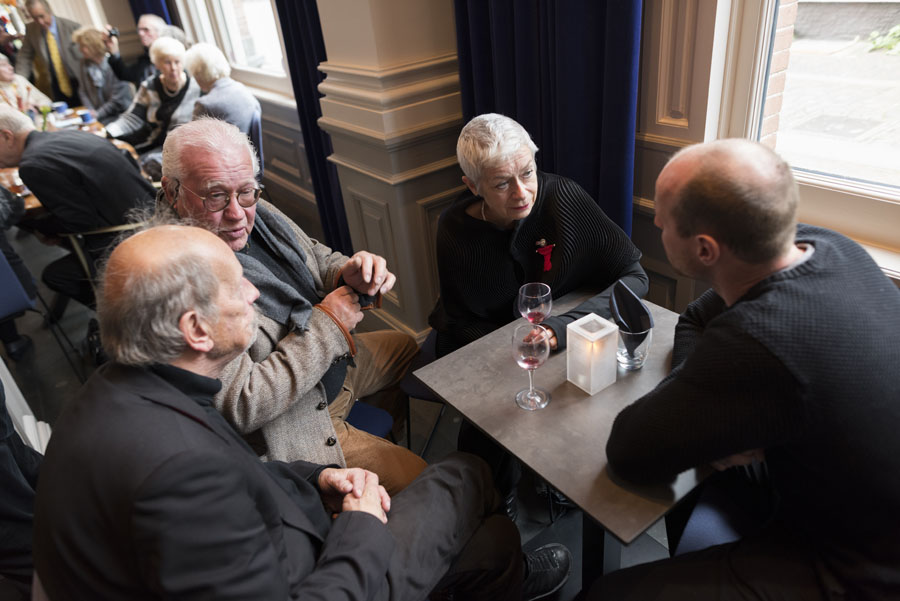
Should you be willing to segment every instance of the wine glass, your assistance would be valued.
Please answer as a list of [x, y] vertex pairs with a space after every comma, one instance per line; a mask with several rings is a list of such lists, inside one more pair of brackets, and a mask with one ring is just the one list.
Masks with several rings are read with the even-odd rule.
[[552, 299], [550, 286], [544, 283], [526, 283], [520, 287], [518, 294], [517, 305], [519, 311], [523, 317], [533, 324], [540, 324], [549, 316], [552, 308]]
[[527, 370], [529, 378], [529, 389], [518, 392], [515, 398], [518, 406], [527, 410], [535, 410], [544, 408], [551, 401], [549, 392], [535, 388], [533, 384], [533, 372], [548, 359], [550, 351], [550, 332], [542, 326], [529, 324], [520, 324], [515, 329], [512, 336], [512, 350], [514, 359], [520, 367]]

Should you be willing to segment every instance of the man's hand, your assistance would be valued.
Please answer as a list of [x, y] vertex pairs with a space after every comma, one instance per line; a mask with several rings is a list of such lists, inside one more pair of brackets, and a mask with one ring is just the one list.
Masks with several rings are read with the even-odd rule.
[[726, 457], [716, 461], [711, 462], [712, 466], [719, 471], [723, 471], [731, 467], [749, 465], [755, 461], [761, 462], [765, 461], [764, 449], [754, 449]]
[[364, 251], [359, 251], [348, 260], [341, 269], [339, 276], [343, 278], [344, 282], [359, 292], [369, 295], [374, 295], [379, 292], [385, 293], [391, 290], [396, 280], [396, 276], [387, 270], [385, 259], [377, 255]]
[[386, 512], [390, 510], [390, 498], [383, 486], [379, 485], [377, 474], [358, 468], [341, 469], [327, 468], [320, 473], [318, 480], [319, 489], [326, 509], [333, 512], [346, 511], [364, 511], [380, 519], [383, 523], [387, 523]]
[[348, 331], [352, 331], [355, 327], [363, 318], [363, 314], [360, 308], [359, 299], [355, 291], [349, 286], [344, 285], [338, 288], [327, 295], [320, 303], [326, 306], [338, 318]]
[[106, 24], [106, 32], [104, 36], [104, 42], [109, 53], [114, 55], [119, 54], [119, 49], [118, 36], [109, 35], [109, 30], [112, 30], [112, 25]]

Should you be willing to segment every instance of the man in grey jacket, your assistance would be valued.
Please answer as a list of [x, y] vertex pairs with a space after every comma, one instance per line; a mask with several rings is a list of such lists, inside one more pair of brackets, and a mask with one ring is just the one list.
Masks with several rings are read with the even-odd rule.
[[383, 258], [361, 250], [349, 258], [313, 240], [271, 204], [259, 201], [258, 160], [246, 136], [233, 125], [206, 117], [172, 130], [164, 145], [162, 184], [168, 206], [179, 215], [216, 233], [236, 253], [249, 280], [260, 290], [258, 334], [250, 349], [226, 366], [222, 374], [223, 388], [216, 397], [217, 408], [244, 435], [271, 459], [290, 461], [299, 460], [363, 468], [377, 473], [390, 494], [403, 489], [425, 466], [424, 461], [406, 449], [356, 429], [345, 422], [355, 400], [398, 385], [417, 349], [412, 337], [393, 331], [351, 334], [363, 317], [362, 306], [374, 296], [390, 291], [395, 281]]
[[71, 36], [81, 25], [65, 18], [55, 16], [46, 0], [26, 0], [24, 7], [34, 21], [26, 25], [25, 35], [16, 62], [16, 73], [28, 79], [33, 74], [36, 87], [55, 101], [64, 101], [71, 105], [77, 104], [78, 75], [81, 59], [81, 55]]

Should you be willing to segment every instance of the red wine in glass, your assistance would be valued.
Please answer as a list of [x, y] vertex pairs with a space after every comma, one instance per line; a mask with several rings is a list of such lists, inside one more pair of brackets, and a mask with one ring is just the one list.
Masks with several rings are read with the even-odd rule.
[[549, 285], [542, 283], [526, 283], [520, 287], [517, 299], [517, 307], [521, 315], [527, 319], [531, 324], [540, 324], [550, 315], [552, 307], [552, 297]]
[[551, 396], [548, 392], [534, 387], [533, 380], [533, 372], [546, 361], [550, 352], [550, 334], [547, 329], [539, 325], [521, 324], [515, 328], [512, 338], [512, 349], [513, 357], [519, 366], [527, 371], [529, 378], [529, 387], [517, 393], [515, 398], [518, 406], [527, 410], [535, 410], [544, 408], [549, 402]]

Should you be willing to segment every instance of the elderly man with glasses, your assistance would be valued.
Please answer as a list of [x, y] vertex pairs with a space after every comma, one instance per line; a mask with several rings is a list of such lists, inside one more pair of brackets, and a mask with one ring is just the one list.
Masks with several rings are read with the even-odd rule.
[[408, 335], [390, 331], [357, 334], [351, 333], [363, 317], [362, 309], [393, 287], [395, 280], [382, 257], [361, 250], [349, 258], [313, 240], [271, 204], [259, 200], [258, 159], [247, 137], [231, 124], [206, 117], [172, 130], [164, 144], [161, 204], [182, 218], [216, 233], [235, 252], [248, 279], [261, 291], [257, 305], [261, 314], [256, 339], [249, 349], [226, 367], [221, 377], [224, 385], [216, 398], [217, 407], [261, 455], [284, 461], [302, 460], [367, 469], [376, 473], [391, 495], [405, 487], [425, 466], [425, 462], [405, 448], [353, 428], [345, 421], [355, 400], [385, 390], [381, 400], [398, 417], [403, 403], [396, 387], [418, 348]]

